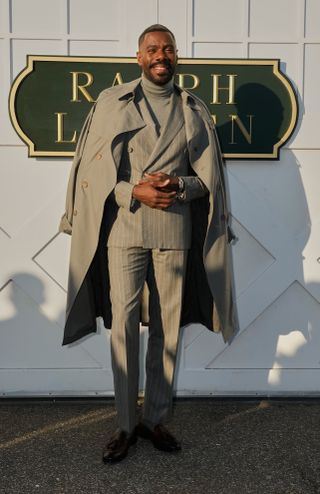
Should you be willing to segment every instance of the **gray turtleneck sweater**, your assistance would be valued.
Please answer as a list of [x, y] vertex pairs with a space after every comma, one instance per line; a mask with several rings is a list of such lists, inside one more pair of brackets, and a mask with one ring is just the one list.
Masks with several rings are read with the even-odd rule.
[[169, 116], [171, 99], [174, 90], [173, 79], [172, 79], [167, 83], [161, 86], [155, 84], [149, 80], [142, 73], [142, 80], [141, 85], [151, 116], [155, 123], [156, 129], [157, 134], [160, 135], [161, 129], [166, 122]]

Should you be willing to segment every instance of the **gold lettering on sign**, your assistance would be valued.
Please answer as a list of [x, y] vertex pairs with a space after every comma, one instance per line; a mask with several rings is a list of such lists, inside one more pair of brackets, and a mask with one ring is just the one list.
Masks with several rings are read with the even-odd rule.
[[122, 85], [123, 84], [123, 80], [122, 76], [120, 72], [117, 72], [112, 83], [112, 86], [118, 85]]
[[252, 142], [252, 128], [253, 130], [252, 121], [254, 115], [246, 115], [249, 119], [249, 131], [247, 130], [238, 115], [228, 115], [231, 119], [231, 140], [230, 144], [236, 144], [235, 137], [235, 125], [236, 123], [238, 127], [248, 143], [251, 144]]
[[[184, 73], [186, 74], [182, 73], [181, 74], [177, 74], [178, 76], [178, 84], [181, 88], [186, 89], [193, 90], [199, 87], [200, 83], [200, 80], [198, 76], [194, 74]], [[191, 78], [192, 80], [191, 85], [186, 85], [185, 79], [187, 78]]]
[[217, 121], [217, 119], [216, 115], [211, 114], [212, 119], [215, 125], [216, 125]]
[[57, 139], [54, 141], [57, 143], [75, 143], [76, 141], [76, 137], [77, 133], [75, 130], [72, 137], [70, 140], [65, 139], [64, 132], [64, 116], [68, 114], [67, 113], [61, 112], [56, 112], [55, 115], [57, 115]]
[[228, 79], [228, 86], [221, 86], [220, 78], [222, 77], [222, 74], [210, 74], [213, 80], [212, 93], [212, 99], [211, 104], [221, 104], [221, 101], [219, 99], [220, 91], [227, 91], [228, 95], [228, 99], [226, 104], [235, 104], [235, 99], [234, 101], [235, 93], [235, 78], [238, 76], [235, 74], [225, 74]]
[[[87, 72], [70, 72], [72, 75], [72, 97], [71, 102], [81, 102], [80, 98], [79, 97], [79, 93], [80, 91], [85, 98], [85, 99], [90, 102], [94, 102], [94, 100], [87, 90], [86, 88], [91, 86], [94, 80], [93, 76], [91, 73]], [[79, 80], [80, 76], [81, 76], [86, 78], [86, 82], [80, 84]]]

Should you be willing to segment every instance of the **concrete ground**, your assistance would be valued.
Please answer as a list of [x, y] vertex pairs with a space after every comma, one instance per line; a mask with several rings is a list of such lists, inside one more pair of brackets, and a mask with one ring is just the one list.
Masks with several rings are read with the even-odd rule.
[[115, 425], [115, 415], [113, 401], [58, 400], [52, 401], [0, 400], [0, 493], [93, 494], [103, 493], [128, 494], [187, 494], [309, 494], [320, 493], [320, 400], [267, 400], [251, 401], [224, 399], [192, 399], [175, 401], [174, 416], [168, 427], [182, 442], [182, 452], [173, 454], [160, 452], [154, 449], [151, 443], [141, 439], [130, 450], [128, 457], [119, 464], [105, 466], [101, 460], [101, 452]]

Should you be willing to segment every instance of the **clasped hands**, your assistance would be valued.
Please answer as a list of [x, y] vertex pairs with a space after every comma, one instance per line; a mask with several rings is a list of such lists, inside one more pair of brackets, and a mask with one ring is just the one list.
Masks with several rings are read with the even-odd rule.
[[177, 176], [172, 176], [162, 172], [158, 172], [154, 173], [145, 173], [143, 177], [138, 184], [134, 186], [132, 193], [133, 198], [152, 208], [161, 209], [166, 209], [174, 203], [176, 199], [177, 192], [179, 188], [179, 181]]

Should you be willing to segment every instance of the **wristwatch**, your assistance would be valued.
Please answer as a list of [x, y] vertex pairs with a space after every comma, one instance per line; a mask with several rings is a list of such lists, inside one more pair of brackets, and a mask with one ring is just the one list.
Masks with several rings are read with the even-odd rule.
[[178, 178], [178, 188], [177, 192], [176, 197], [178, 200], [183, 201], [186, 199], [185, 186], [185, 182], [183, 178], [179, 177]]

